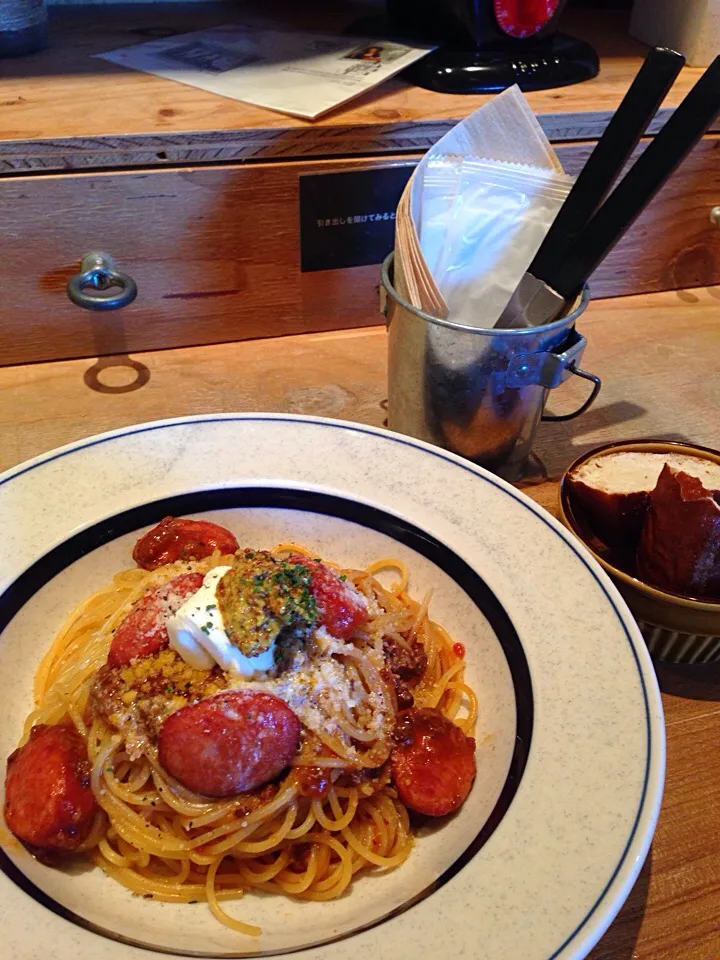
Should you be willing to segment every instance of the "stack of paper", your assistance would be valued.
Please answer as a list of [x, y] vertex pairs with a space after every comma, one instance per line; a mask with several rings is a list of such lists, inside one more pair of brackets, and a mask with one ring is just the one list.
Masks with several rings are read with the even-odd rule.
[[313, 119], [395, 75], [433, 49], [431, 45], [411, 45], [379, 39], [267, 29], [251, 24], [232, 24], [140, 44], [97, 55], [102, 59], [232, 98], [301, 117]]

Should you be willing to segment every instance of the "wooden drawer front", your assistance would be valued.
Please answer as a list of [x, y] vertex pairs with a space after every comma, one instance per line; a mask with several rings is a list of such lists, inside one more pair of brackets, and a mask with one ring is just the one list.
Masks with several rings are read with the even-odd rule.
[[[379, 266], [301, 274], [298, 226], [298, 182], [300, 174], [385, 166], [394, 158], [378, 160], [335, 160], [116, 174], [70, 174], [0, 180], [0, 365], [49, 359], [119, 353], [378, 324], [377, 292]], [[720, 203], [720, 137], [709, 136], [701, 143], [591, 279], [594, 297], [615, 296], [720, 283], [720, 229], [709, 220], [710, 209]], [[95, 314], [69, 302], [64, 287], [86, 253], [97, 250], [112, 254], [120, 270], [134, 276], [140, 290], [136, 302], [120, 310]], [[592, 143], [557, 148], [568, 172], [577, 173], [592, 149]]]
[[[340, 160], [104, 175], [62, 175], [0, 180], [0, 364], [128, 352], [379, 324], [378, 299], [379, 266], [301, 274], [298, 226], [298, 177], [303, 173], [373, 167], [373, 162]], [[114, 256], [118, 269], [135, 278], [139, 292], [135, 302], [117, 311], [99, 313], [78, 307], [67, 298], [65, 281], [77, 272], [84, 254], [100, 250]]]
[[[606, 297], [720, 284], [720, 229], [710, 221], [710, 210], [720, 203], [720, 136], [707, 136], [702, 140], [592, 277], [591, 286], [593, 297]], [[567, 173], [577, 174], [592, 150], [592, 144], [556, 148]], [[635, 155], [645, 148], [641, 145]]]

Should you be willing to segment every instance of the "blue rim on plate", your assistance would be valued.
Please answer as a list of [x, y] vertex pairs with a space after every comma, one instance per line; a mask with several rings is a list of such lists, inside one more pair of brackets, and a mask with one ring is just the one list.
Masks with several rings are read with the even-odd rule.
[[[514, 570], [528, 596], [519, 588], [513, 591], [509, 565], [513, 557], [532, 557], [533, 551], [550, 559], [560, 557], [576, 580], [588, 578], [581, 586], [563, 582], [563, 603], [572, 599], [586, 601], [628, 647], [622, 656], [635, 665], [632, 712], [636, 738], [642, 725], [643, 768], [634, 770], [637, 781], [636, 807], [625, 814], [627, 834], [613, 864], [603, 863], [604, 879], [595, 897], [576, 916], [564, 939], [537, 955], [537, 960], [585, 956], [606, 929], [630, 889], [647, 852], [659, 809], [664, 771], [664, 735], [659, 695], [651, 664], [638, 631], [617, 592], [595, 561], [543, 510], [511, 486], [470, 463], [431, 446], [384, 431], [338, 421], [270, 415], [231, 415], [181, 419], [137, 426], [71, 445], [7, 472], [0, 480], [0, 518], [10, 510], [29, 510], [43, 484], [34, 484], [3, 502], [3, 488], [13, 490], [23, 478], [38, 477], [43, 468], [57, 468], [66, 457], [76, 457], [74, 474], [81, 470], [82, 455], [102, 447], [111, 460], [116, 453], [128, 472], [113, 485], [95, 471], [93, 483], [99, 480], [102, 494], [88, 496], [89, 485], [78, 484], [81, 491], [59, 525], [56, 517], [34, 557], [22, 556], [0, 566], [0, 582], [10, 583], [43, 553], [49, 553], [71, 534], [93, 538], [102, 528], [107, 539], [107, 507], [124, 505], [129, 512], [146, 503], [151, 487], [171, 496], [203, 488], [202, 474], [181, 459], [188, 450], [206, 454], [208, 436], [216, 429], [218, 436], [211, 438], [210, 448], [231, 435], [252, 443], [260, 458], [258, 467], [246, 458], [238, 467], [228, 461], [226, 451], [218, 480], [225, 485], [271, 488], [282, 486], [323, 491], [394, 513], [408, 525], [417, 519], [424, 534], [430, 521], [430, 538], [465, 562], [497, 595], [501, 605], [513, 593], [507, 612], [530, 650], [530, 670], [534, 687], [554, 687], [541, 661], [549, 650], [538, 643], [534, 633], [547, 637], [548, 617], [545, 634], [526, 625], [532, 622], [532, 607], [543, 602], [531, 583], [532, 572]], [[451, 485], [466, 518], [477, 496], [491, 513], [497, 550], [482, 553], [460, 517], [446, 517], [454, 511], [446, 501]], [[320, 466], [300, 465], [297, 458], [304, 445], [336, 450], [340, 465], [330, 466], [326, 456]], [[415, 501], [405, 482], [401, 493], [390, 471], [405, 467], [415, 486]], [[358, 449], [373, 462], [363, 483], [356, 478]], [[550, 651], [549, 663], [555, 655], [560, 673], [574, 669], [564, 650]], [[544, 593], [557, 585], [551, 570], [542, 576]], [[570, 627], [555, 623], [552, 630], [571, 638]], [[592, 685], [593, 679], [579, 667], [576, 679]], [[168, 462], [170, 467], [158, 482], [157, 467]], [[458, 476], [458, 469], [474, 483], [472, 489]], [[544, 739], [541, 743], [551, 757], [553, 744]], [[590, 627], [578, 612], [578, 629]], [[541, 717], [551, 704], [547, 698], [541, 702]], [[57, 482], [57, 475], [45, 477], [48, 488]], [[408, 519], [403, 513], [409, 504], [415, 514]], [[376, 461], [378, 450], [387, 461], [384, 466]], [[581, 636], [577, 653], [587, 654]], [[314, 957], [336, 956], [319, 949]], [[425, 470], [417, 473], [418, 454]], [[588, 869], [597, 865], [588, 855]], [[483, 564], [490, 576], [476, 569]], [[608, 695], [599, 685], [595, 693]], [[52, 510], [51, 495], [45, 512]], [[573, 616], [570, 603], [566, 620]], [[124, 512], [115, 508], [110, 517]], [[566, 738], [573, 731], [563, 727]]]

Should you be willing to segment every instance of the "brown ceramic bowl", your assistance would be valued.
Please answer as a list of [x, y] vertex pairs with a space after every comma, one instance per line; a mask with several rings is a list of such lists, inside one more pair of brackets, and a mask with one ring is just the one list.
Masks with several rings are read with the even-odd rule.
[[603, 445], [579, 457], [565, 473], [560, 484], [560, 515], [563, 522], [586, 546], [611, 577], [637, 620], [651, 654], [658, 660], [687, 663], [706, 663], [720, 659], [720, 600], [699, 599], [665, 591], [652, 586], [611, 562], [609, 552], [592, 533], [583, 515], [582, 506], [573, 495], [572, 486], [567, 480], [569, 474], [588, 460], [617, 452], [640, 452], [685, 454], [720, 463], [720, 452], [699, 446], [676, 442], [645, 440], [637, 440]]

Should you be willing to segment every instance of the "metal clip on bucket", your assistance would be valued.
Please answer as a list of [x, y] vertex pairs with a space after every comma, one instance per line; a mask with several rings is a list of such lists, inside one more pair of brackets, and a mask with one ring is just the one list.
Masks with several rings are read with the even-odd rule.
[[[552, 421], [570, 420], [586, 411], [596, 399], [602, 384], [599, 378], [578, 368], [587, 342], [574, 328], [575, 321], [584, 311], [590, 298], [587, 286], [568, 314], [544, 326], [518, 329], [489, 329], [469, 326], [426, 314], [402, 298], [393, 285], [393, 253], [389, 254], [382, 266], [381, 310], [386, 317], [389, 336], [388, 426], [393, 430], [428, 441], [465, 457], [512, 481], [524, 474], [540, 419]], [[571, 414], [554, 416], [543, 413], [548, 392], [574, 375], [593, 383], [591, 395]]]

